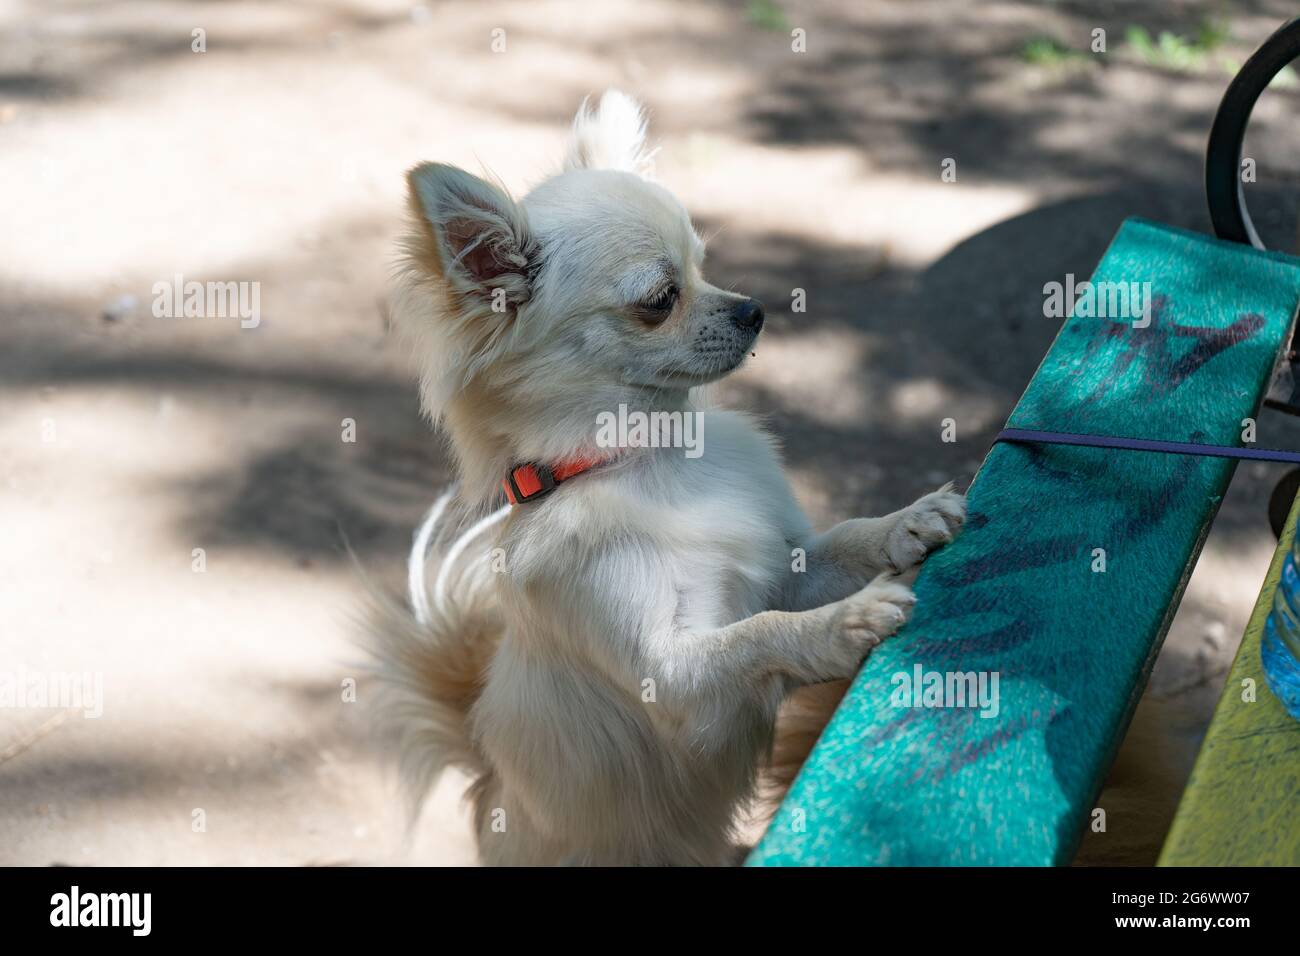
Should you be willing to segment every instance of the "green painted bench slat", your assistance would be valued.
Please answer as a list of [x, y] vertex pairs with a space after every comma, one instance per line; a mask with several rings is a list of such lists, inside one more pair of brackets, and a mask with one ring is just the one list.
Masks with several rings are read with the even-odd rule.
[[[1281, 575], [1283, 559], [1294, 541], [1300, 506], [1300, 497], [1293, 508], [1178, 809], [1159, 861], [1161, 866], [1238, 865], [1298, 866], [1300, 857], [1300, 722], [1290, 716], [1270, 691], [1260, 663], [1261, 639]], [[1247, 681], [1253, 682], [1254, 701], [1243, 699]]]
[[[928, 560], [916, 584], [918, 607], [909, 625], [870, 656], [747, 864], [752, 865], [1064, 864], [1072, 858], [1084, 823], [1234, 468], [1229, 460], [1065, 446], [1002, 445], [994, 445], [969, 492], [969, 520], [963, 536]], [[1125, 222], [1093, 275], [1093, 283], [1150, 283], [1150, 326], [1136, 329], [1129, 319], [1085, 317], [1081, 307], [1068, 319], [1008, 422], [1015, 427], [1238, 445], [1241, 420], [1258, 409], [1300, 295], [1300, 261], [1138, 220]], [[980, 673], [997, 676], [997, 709], [903, 706], [901, 675], [915, 675]], [[1096, 549], [1105, 549], [1106, 571], [1095, 573]]]

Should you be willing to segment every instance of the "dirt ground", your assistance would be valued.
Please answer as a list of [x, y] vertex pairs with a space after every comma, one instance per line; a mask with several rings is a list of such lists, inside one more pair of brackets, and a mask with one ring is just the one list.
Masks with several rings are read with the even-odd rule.
[[[454, 780], [447, 780], [408, 839], [391, 777], [367, 729], [352, 634], [365, 579], [396, 581], [415, 521], [450, 478], [441, 445], [421, 421], [404, 361], [386, 335], [385, 297], [406, 167], [426, 158], [491, 170], [520, 190], [556, 166], [567, 122], [583, 97], [615, 84], [649, 104], [660, 179], [684, 199], [710, 241], [710, 278], [766, 300], [771, 321], [753, 362], [722, 390], [726, 400], [762, 411], [784, 442], [797, 490], [818, 523], [891, 510], [950, 478], [969, 480], [1060, 324], [1042, 316], [1042, 284], [1089, 273], [1123, 217], [1134, 214], [1207, 231], [1200, 179], [1204, 136], [1231, 69], [1294, 9], [1288, 2], [1187, 3], [961, 2], [404, 2], [365, 0], [235, 2], [7, 0], [0, 10], [0, 669], [103, 673], [103, 717], [46, 709], [0, 710], [0, 864], [467, 863], [473, 855]], [[1125, 780], [1168, 806], [1186, 774], [1273, 549], [1264, 506], [1281, 467], [1240, 468], [1153, 675], [1154, 733], [1174, 769], [1171, 781]], [[1295, 89], [1279, 88], [1259, 104], [1247, 148], [1260, 167], [1249, 197], [1267, 241], [1294, 247], [1300, 159]], [[259, 283], [261, 324], [246, 329], [234, 318], [154, 318], [153, 285], [174, 278]], [[1189, 66], [1144, 60], [1124, 44], [1130, 25], [1192, 34], [1207, 16], [1222, 16], [1231, 32], [1207, 63]], [[1089, 844], [1090, 860], [1152, 859], [1162, 837], [1161, 813]], [[1300, 447], [1295, 421], [1265, 413], [1259, 444]], [[1025, 44], [1045, 36], [1082, 54], [1032, 57]], [[1087, 52], [1092, 29], [1107, 30], [1108, 53]], [[943, 418], [958, 420], [958, 442], [939, 441]], [[808, 312], [790, 312], [793, 289], [806, 289]], [[943, 159], [956, 159], [957, 182], [941, 181]], [[794, 28], [806, 30], [807, 52], [791, 52]]]

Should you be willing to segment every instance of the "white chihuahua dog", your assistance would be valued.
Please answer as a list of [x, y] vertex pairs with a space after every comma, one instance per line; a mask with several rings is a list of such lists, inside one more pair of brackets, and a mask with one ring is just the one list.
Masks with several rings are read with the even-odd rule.
[[[964, 521], [964, 499], [946, 487], [887, 517], [849, 520], [816, 535], [792, 496], [771, 437], [741, 413], [700, 408], [693, 390], [736, 369], [748, 355], [764, 322], [760, 303], [709, 284], [701, 273], [704, 245], [678, 200], [646, 177], [645, 120], [637, 103], [614, 90], [578, 113], [564, 169], [516, 202], [499, 186], [447, 165], [421, 164], [408, 174], [414, 223], [393, 313], [419, 364], [423, 408], [451, 437], [463, 506], [487, 517], [439, 554], [435, 587], [425, 584], [425, 558], [446, 499], [423, 525], [412, 556], [412, 613], [389, 614], [372, 637], [407, 776], [417, 800], [445, 767], [459, 766], [470, 774], [480, 856], [493, 864], [721, 864], [735, 861], [735, 821], [754, 794], [757, 773], [773, 746], [778, 707], [796, 687], [851, 677], [873, 648], [907, 620], [914, 598], [902, 576], [954, 535]], [[623, 448], [601, 447], [597, 423], [622, 407], [622, 413], [704, 415], [702, 455], [644, 440]], [[510, 504], [491, 514], [504, 489]]]

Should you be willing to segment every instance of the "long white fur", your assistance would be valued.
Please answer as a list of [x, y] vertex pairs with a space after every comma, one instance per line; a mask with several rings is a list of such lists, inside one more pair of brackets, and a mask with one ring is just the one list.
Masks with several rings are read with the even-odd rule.
[[408, 597], [417, 622], [424, 627], [430, 623], [430, 611], [426, 568], [430, 549], [437, 526], [455, 492], [454, 483], [437, 498], [417, 528], [408, 560]]
[[[419, 214], [394, 316], [419, 363], [422, 403], [450, 435], [464, 506], [485, 515], [444, 553], [431, 604], [417, 600], [433, 526], [413, 550], [409, 579], [420, 626], [393, 620], [372, 637], [412, 792], [418, 795], [446, 765], [457, 764], [470, 773], [480, 855], [491, 863], [717, 864], [734, 860], [732, 820], [754, 792], [754, 778], [772, 742], [778, 707], [793, 687], [852, 676], [863, 657], [906, 618], [914, 598], [899, 578], [958, 531], [965, 500], [945, 488], [883, 518], [852, 519], [816, 535], [792, 496], [772, 438], [743, 414], [704, 407], [695, 389], [734, 370], [748, 354], [755, 332], [738, 322], [745, 297], [713, 287], [701, 275], [703, 246], [676, 198], [641, 175], [647, 156], [641, 110], [622, 94], [605, 94], [598, 109], [579, 112], [564, 169], [517, 202], [499, 187], [447, 166], [418, 166], [409, 177]], [[597, 416], [623, 404], [633, 411], [701, 412], [707, 420], [705, 454], [693, 460], [674, 448], [638, 448], [568, 481], [541, 501], [487, 514], [507, 467], [522, 461], [554, 462], [592, 451]], [[653, 284], [657, 269], [680, 289], [669, 316], [650, 323], [629, 290]], [[507, 574], [481, 574], [483, 554], [465, 562], [482, 530], [500, 525], [491, 542], [506, 552]], [[491, 308], [494, 291], [508, 308]]]
[[[475, 523], [449, 547], [439, 569], [434, 588], [434, 603], [440, 607], [445, 607], [448, 586], [453, 571], [464, 552], [473, 541], [490, 528], [503, 520], [509, 512], [509, 506], [503, 506]], [[485, 558], [491, 554], [487, 552], [480, 557]]]

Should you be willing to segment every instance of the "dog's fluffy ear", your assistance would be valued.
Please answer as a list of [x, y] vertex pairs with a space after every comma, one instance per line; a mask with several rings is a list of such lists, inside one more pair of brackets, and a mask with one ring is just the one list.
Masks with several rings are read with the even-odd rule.
[[575, 118], [565, 162], [565, 169], [610, 169], [645, 175], [651, 171], [653, 153], [645, 150], [646, 121], [643, 109], [635, 100], [619, 90], [607, 90], [594, 110], [585, 99]]
[[408, 172], [410, 203], [419, 220], [419, 231], [412, 252], [431, 278], [445, 282], [450, 292], [475, 305], [488, 307], [492, 312], [511, 314], [530, 297], [532, 280], [537, 268], [538, 247], [530, 232], [524, 210], [500, 187], [447, 164], [423, 163]]

